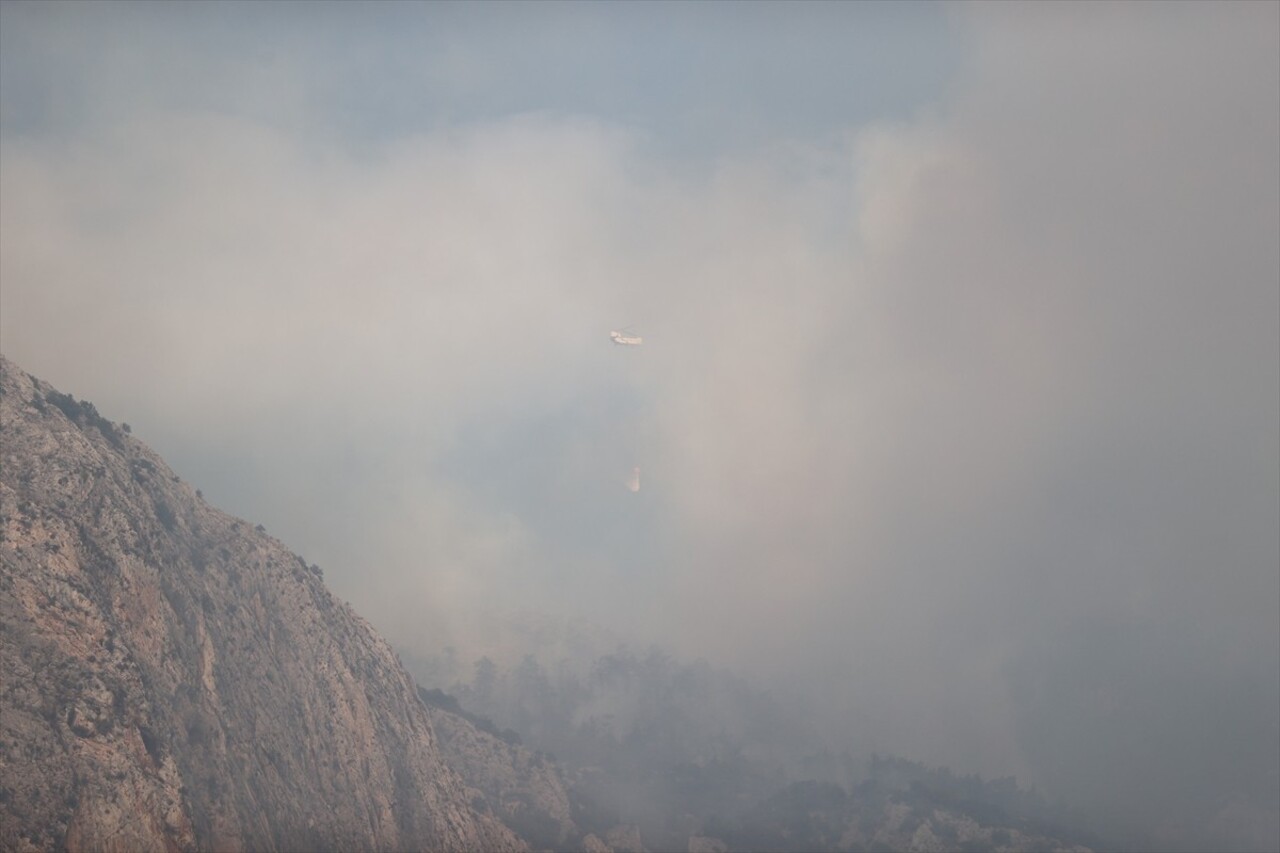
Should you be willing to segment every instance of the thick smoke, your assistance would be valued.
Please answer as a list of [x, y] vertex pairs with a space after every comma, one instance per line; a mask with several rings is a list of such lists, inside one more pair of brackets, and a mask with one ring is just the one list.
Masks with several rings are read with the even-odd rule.
[[[633, 123], [532, 111], [424, 129], [360, 147], [319, 133], [304, 69], [258, 61], [238, 69], [247, 101], [188, 107], [171, 91], [112, 91], [83, 127], [30, 130], [16, 84], [6, 82], [0, 218], [4, 351], [25, 368], [129, 421], [217, 504], [265, 524], [325, 571], [333, 586], [400, 644], [519, 656], [486, 619], [522, 609], [598, 624], [779, 683], [823, 707], [835, 738], [991, 776], [1011, 772], [1171, 844], [1275, 847], [1279, 793], [1280, 335], [1280, 97], [1275, 5], [1167, 7], [976, 7], [956, 16], [968, 60], [950, 92], [911, 118], [798, 137], [780, 131], [690, 165]], [[629, 325], [646, 340], [638, 350], [612, 346], [607, 331]], [[644, 489], [625, 487], [638, 464]]]

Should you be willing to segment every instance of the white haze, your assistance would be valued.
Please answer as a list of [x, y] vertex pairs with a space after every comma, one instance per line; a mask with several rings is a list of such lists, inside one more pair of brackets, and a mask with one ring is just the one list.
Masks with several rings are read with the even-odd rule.
[[[737, 141], [718, 140], [685, 104], [677, 140], [663, 134], [661, 104], [556, 110], [532, 102], [357, 141], [324, 125], [322, 50], [266, 52], [231, 65], [119, 27], [87, 54], [72, 11], [5, 4], [3, 149], [0, 176], [0, 331], [6, 356], [133, 428], [220, 507], [258, 522], [325, 570], [330, 584], [398, 644], [492, 651], [492, 615], [524, 610], [594, 624], [738, 669], [808, 697], [848, 742], [968, 772], [1011, 773], [1172, 846], [1276, 848], [1280, 828], [1280, 5], [968, 6], [950, 22], [965, 57], [954, 78], [901, 117], [781, 121], [748, 98], [729, 101]], [[434, 85], [486, 83], [460, 47]], [[627, 324], [647, 341], [639, 350], [612, 346], [607, 331]], [[40, 123], [30, 103], [71, 86]], [[822, 79], [819, 95], [883, 82]], [[272, 13], [285, 44], [289, 3]], [[635, 464], [644, 472], [639, 494], [624, 486]], [[145, 22], [148, 5], [113, 9]]]

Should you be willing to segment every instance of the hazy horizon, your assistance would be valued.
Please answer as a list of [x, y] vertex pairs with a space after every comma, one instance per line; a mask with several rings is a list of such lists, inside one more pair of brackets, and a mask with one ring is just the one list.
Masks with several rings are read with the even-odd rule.
[[[259, 523], [326, 573], [326, 582], [399, 646], [488, 653], [512, 615], [602, 629], [727, 667], [808, 698], [830, 732], [920, 761], [1025, 781], [1174, 844], [1268, 850], [1280, 842], [1280, 4], [1150, 4], [51, 4], [3, 2], [0, 30], [0, 348], [21, 367], [132, 427], [216, 506]], [[627, 327], [642, 347], [615, 347], [607, 333]]]

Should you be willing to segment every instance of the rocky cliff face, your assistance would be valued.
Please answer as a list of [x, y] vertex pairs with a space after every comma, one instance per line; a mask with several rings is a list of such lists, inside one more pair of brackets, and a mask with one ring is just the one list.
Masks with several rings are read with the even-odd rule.
[[480, 729], [462, 714], [428, 701], [433, 726], [438, 735], [445, 760], [463, 776], [472, 800], [494, 814], [536, 850], [582, 849], [581, 833], [572, 818], [571, 802], [559, 769], [550, 757], [503, 740], [498, 736]]
[[388, 645], [358, 615], [332, 597], [315, 570], [261, 530], [210, 507], [146, 447], [95, 411], [0, 360], [0, 826], [0, 848], [8, 850], [297, 850], [518, 849], [523, 844], [480, 804], [473, 805], [466, 786], [443, 759], [427, 710]]

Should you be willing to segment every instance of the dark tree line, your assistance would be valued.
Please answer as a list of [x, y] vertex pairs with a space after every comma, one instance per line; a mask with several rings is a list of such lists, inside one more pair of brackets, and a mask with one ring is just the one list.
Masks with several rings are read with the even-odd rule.
[[[855, 757], [847, 750], [829, 749], [782, 700], [704, 662], [682, 664], [657, 648], [640, 651], [622, 647], [583, 666], [561, 661], [548, 667], [531, 654], [507, 668], [484, 656], [465, 668], [451, 649], [414, 667], [424, 683], [447, 681], [447, 691], [438, 687], [423, 691], [424, 700], [468, 716], [483, 728], [510, 739], [518, 732], [526, 746], [551, 754], [564, 769], [575, 803], [575, 819], [584, 830], [602, 832], [619, 823], [636, 824], [650, 849], [685, 849], [690, 835], [709, 835], [727, 842], [733, 849], [840, 850], [849, 827], [873, 828], [891, 802], [908, 806], [917, 825], [939, 808], [961, 812], [983, 824], [1066, 838], [1060, 812], [1010, 778], [988, 781], [894, 757]], [[1000, 829], [991, 844], [1007, 840], [1008, 831]]]

